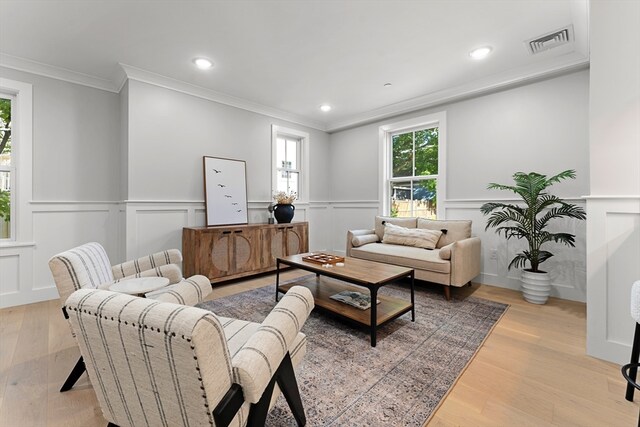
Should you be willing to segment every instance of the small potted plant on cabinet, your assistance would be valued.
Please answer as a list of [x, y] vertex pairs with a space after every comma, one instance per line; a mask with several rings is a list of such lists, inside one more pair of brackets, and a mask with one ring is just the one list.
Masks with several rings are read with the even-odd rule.
[[[521, 280], [524, 299], [530, 303], [545, 304], [550, 294], [551, 284], [549, 274], [541, 270], [539, 265], [554, 255], [550, 252], [542, 249], [542, 245], [549, 242], [561, 243], [575, 248], [575, 235], [561, 232], [555, 234], [546, 230], [550, 221], [559, 218], [572, 218], [580, 220], [586, 219], [586, 213], [582, 208], [564, 201], [558, 197], [545, 192], [548, 187], [565, 179], [575, 179], [575, 170], [567, 170], [549, 178], [545, 175], [533, 172], [529, 173], [517, 172], [513, 176], [516, 185], [489, 184], [488, 189], [506, 190], [514, 192], [522, 198], [524, 206], [516, 204], [493, 202], [483, 204], [481, 210], [484, 215], [489, 215], [485, 229], [496, 228], [496, 232], [505, 236], [507, 240], [514, 238], [527, 240], [528, 248], [517, 254], [511, 261], [508, 268], [523, 268]], [[528, 262], [531, 268], [525, 268]]]

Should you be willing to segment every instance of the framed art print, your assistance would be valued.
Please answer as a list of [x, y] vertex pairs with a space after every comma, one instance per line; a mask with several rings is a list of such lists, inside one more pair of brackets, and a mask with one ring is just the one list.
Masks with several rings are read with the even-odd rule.
[[248, 223], [246, 183], [246, 161], [204, 156], [203, 158], [206, 219], [207, 226], [241, 224]]

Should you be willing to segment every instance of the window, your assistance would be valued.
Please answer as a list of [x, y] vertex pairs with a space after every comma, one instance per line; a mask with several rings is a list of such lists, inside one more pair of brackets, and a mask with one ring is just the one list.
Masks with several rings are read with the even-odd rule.
[[274, 193], [280, 191], [289, 192], [296, 192], [298, 196], [298, 200], [305, 202], [309, 200], [309, 189], [307, 176], [305, 175], [308, 171], [308, 151], [309, 136], [307, 133], [274, 125], [272, 127], [272, 149], [273, 167], [272, 190]]
[[15, 104], [15, 97], [7, 94], [0, 93], [0, 239], [11, 239], [14, 235], [11, 219], [15, 217], [15, 203], [13, 203], [15, 191], [13, 189], [12, 183], [15, 179], [15, 162], [12, 158], [12, 140], [11, 135], [12, 117], [12, 105]]
[[276, 138], [276, 184], [275, 191], [294, 192], [299, 193], [300, 169], [299, 171], [300, 162], [299, 157], [301, 142], [300, 138], [281, 135]]
[[0, 142], [7, 139], [0, 155], [0, 209], [2, 213], [0, 220], [0, 248], [16, 246], [26, 246], [33, 245], [33, 223], [31, 202], [32, 196], [32, 102], [33, 95], [32, 84], [11, 80], [0, 76], [0, 117], [2, 117], [0, 125]]
[[384, 214], [396, 217], [411, 217], [416, 216], [434, 219], [443, 216], [438, 201], [444, 198], [444, 134], [445, 114], [440, 113], [381, 127], [383, 162], [382, 205]]

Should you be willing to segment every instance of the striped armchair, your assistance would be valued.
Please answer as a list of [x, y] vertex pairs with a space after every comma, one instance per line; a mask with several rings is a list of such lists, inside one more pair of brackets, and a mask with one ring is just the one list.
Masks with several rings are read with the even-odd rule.
[[[179, 250], [173, 249], [157, 253], [120, 264], [112, 266], [105, 250], [99, 243], [92, 242], [69, 250], [54, 256], [48, 261], [60, 298], [61, 306], [74, 291], [81, 289], [107, 289], [114, 283], [136, 277], [165, 277], [169, 279], [169, 286], [144, 295], [148, 298], [159, 301], [188, 305], [194, 305], [204, 300], [211, 291], [211, 283], [205, 276], [193, 276], [184, 280], [180, 268], [176, 263], [182, 262], [182, 256]], [[84, 370], [84, 361], [81, 357], [62, 387], [61, 392], [71, 389]]]
[[104, 415], [110, 426], [188, 425], [195, 426], [263, 426], [268, 412], [280, 391], [284, 394], [298, 425], [304, 425], [306, 420], [293, 369], [302, 359], [306, 351], [306, 339], [300, 330], [314, 306], [313, 298], [309, 290], [300, 286], [291, 288], [261, 324], [219, 317], [203, 309], [155, 301], [102, 290], [78, 290], [71, 295], [65, 305], [71, 325], [77, 335], [81, 353], [86, 359], [87, 370]]

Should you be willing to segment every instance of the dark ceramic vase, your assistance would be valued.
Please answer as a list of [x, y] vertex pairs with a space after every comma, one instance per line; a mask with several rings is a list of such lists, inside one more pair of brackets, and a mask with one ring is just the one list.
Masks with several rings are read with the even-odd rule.
[[295, 209], [294, 205], [290, 204], [276, 204], [274, 207], [274, 215], [278, 223], [290, 223], [293, 218]]

